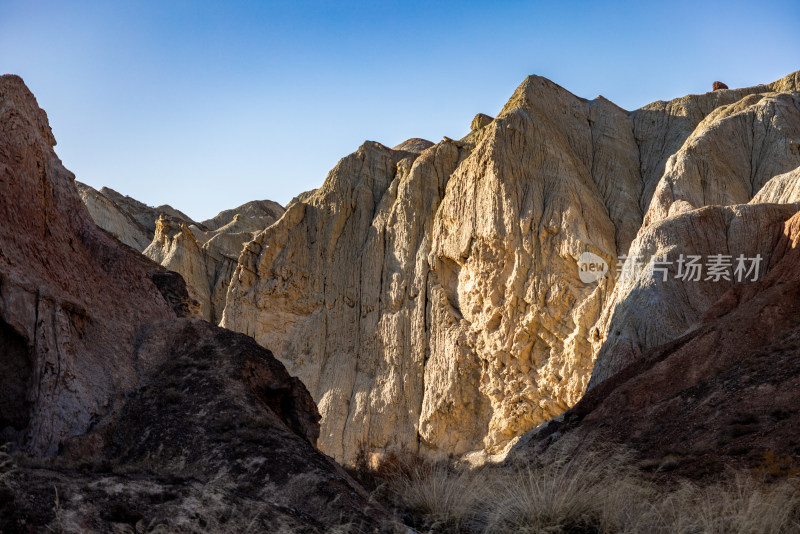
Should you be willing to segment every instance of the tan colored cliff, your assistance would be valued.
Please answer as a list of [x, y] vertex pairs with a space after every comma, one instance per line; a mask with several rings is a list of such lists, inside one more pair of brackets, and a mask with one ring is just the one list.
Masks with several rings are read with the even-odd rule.
[[749, 203], [789, 203], [800, 202], [800, 166], [795, 169], [774, 177], [768, 181], [752, 199]]
[[[678, 310], [662, 319], [668, 328], [653, 325], [657, 307], [636, 301], [641, 286], [615, 287], [613, 272], [595, 283], [583, 283], [578, 276], [578, 258], [586, 251], [599, 255], [615, 270], [618, 256], [628, 253], [631, 243], [644, 256], [683, 249], [711, 251], [718, 246], [748, 254], [762, 246], [759, 240], [787, 218], [793, 208], [773, 208], [753, 219], [746, 207], [715, 211], [695, 242], [690, 218], [686, 227], [655, 227], [672, 209], [680, 212], [712, 203], [745, 204], [775, 175], [796, 168], [795, 146], [797, 73], [767, 86], [721, 91], [655, 103], [629, 114], [601, 97], [587, 102], [543, 78], [531, 76], [520, 86], [496, 119], [480, 114], [462, 141], [445, 140], [429, 148], [414, 142], [391, 149], [369, 142], [340, 162], [320, 189], [293, 200], [283, 218], [245, 247], [229, 290], [222, 325], [247, 333], [272, 351], [308, 385], [323, 414], [320, 448], [342, 461], [351, 461], [361, 446], [376, 450], [396, 443], [428, 453], [499, 452], [519, 435], [577, 403], [587, 385], [598, 352], [620, 316], [634, 317], [626, 339], [636, 339], [640, 349], [678, 334], [725, 289], [721, 286], [687, 295], [665, 293], [663, 304]], [[741, 236], [726, 236], [728, 227], [740, 228]], [[738, 174], [727, 180], [724, 174], [734, 167]], [[645, 213], [650, 226], [640, 232]], [[743, 155], [725, 158], [724, 150]]]
[[[619, 283], [604, 309], [593, 336], [597, 361], [592, 376], [591, 387], [608, 378], [639, 357], [643, 351], [669, 341], [682, 334], [724, 293], [734, 285], [752, 280], [736, 280], [734, 276], [738, 256], [762, 258], [761, 272], [763, 276], [782, 224], [798, 210], [797, 169], [800, 163], [800, 79], [796, 72], [768, 85], [689, 96], [667, 103], [656, 103], [634, 112], [637, 138], [653, 134], [652, 127], [659, 124], [655, 112], [666, 112], [669, 118], [664, 138], [670, 139], [671, 132], [685, 133], [691, 125], [696, 125], [677, 151], [667, 158], [639, 234], [627, 254], [630, 258], [625, 269], [638, 274]], [[714, 254], [729, 257], [729, 280], [712, 278], [705, 269], [697, 282], [675, 278], [680, 269], [677, 262], [682, 256], [698, 255], [704, 268]], [[652, 267], [663, 267], [664, 254], [672, 262], [665, 281], [663, 272]], [[764, 203], [787, 204], [782, 207], [755, 207]], [[725, 209], [697, 209], [705, 206], [732, 206]], [[647, 158], [643, 158], [643, 173], [647, 165]], [[633, 269], [634, 261], [643, 267]]]
[[577, 258], [587, 249], [611, 261], [617, 254], [617, 241], [625, 248], [640, 227], [638, 153], [629, 114], [602, 98], [586, 102], [543, 78], [531, 77], [523, 83], [496, 120], [474, 122], [480, 128], [461, 141], [445, 140], [417, 154], [368, 142], [337, 165], [318, 192], [292, 205], [282, 219], [247, 245], [231, 285], [222, 325], [248, 334], [272, 350], [308, 385], [323, 414], [320, 448], [337, 458], [351, 462], [361, 445], [378, 449], [394, 443], [442, 454], [481, 450], [500, 451], [513, 437], [575, 404], [588, 382], [592, 362], [588, 331], [598, 318], [611, 281], [585, 285], [577, 278]]
[[111, 189], [104, 187], [99, 191], [81, 182], [74, 181], [80, 196], [94, 222], [101, 228], [107, 231], [122, 242], [141, 252], [152, 242], [156, 227], [156, 220], [163, 216], [171, 220], [176, 224], [193, 224], [192, 220], [181, 212], [167, 205], [163, 205], [156, 207], [150, 207], [132, 198], [121, 194]]
[[[783, 232], [785, 222], [800, 210], [800, 204], [766, 204], [725, 206], [711, 206], [672, 216], [644, 228], [630, 247], [629, 256], [638, 258], [639, 267], [634, 268], [629, 264], [606, 305], [593, 333], [597, 358], [592, 374], [590, 388], [609, 378], [639, 358], [647, 349], [661, 345], [680, 336], [731, 288], [756, 281], [764, 277], [770, 264], [772, 252]], [[724, 275], [716, 276], [709, 268], [713, 255], [723, 255], [722, 260], [729, 265]], [[697, 268], [688, 267], [692, 255], [696, 257]], [[743, 270], [737, 272], [740, 262]]]
[[[769, 250], [769, 272], [757, 282], [730, 287], [691, 326], [689, 330], [668, 343], [646, 350], [639, 358], [586, 393], [579, 404], [559, 418], [526, 435], [513, 449], [511, 457], [542, 462], [594, 449], [598, 443], [622, 445], [633, 453], [629, 459], [647, 470], [658, 470], [659, 481], [671, 476], [714, 479], [732, 468], [765, 472], [765, 450], [770, 458], [790, 458], [796, 453], [797, 429], [800, 423], [798, 378], [800, 367], [800, 212], [766, 235], [767, 241], [776, 238]], [[740, 215], [753, 221], [774, 219], [775, 213], [766, 217], [761, 213], [790, 208], [764, 204], [736, 208]], [[677, 220], [702, 219], [701, 213], [714, 219], [729, 209], [708, 208], [680, 216]]]
[[94, 222], [101, 228], [107, 231], [122, 242], [141, 252], [149, 245], [153, 237], [153, 231], [142, 224], [129, 213], [104, 195], [87, 185], [74, 181], [81, 198]]
[[285, 211], [279, 204], [269, 201], [254, 201], [234, 209], [222, 212], [214, 218], [202, 223], [185, 224], [163, 215], [156, 222], [154, 238], [142, 254], [170, 270], [180, 273], [193, 289], [201, 309], [201, 316], [216, 325], [222, 318], [228, 286], [236, 268], [239, 256], [245, 243], [251, 241], [258, 232], [271, 225]]
[[118, 239], [170, 270], [177, 272], [186, 280], [200, 306], [200, 313], [207, 320], [216, 324], [220, 321], [225, 304], [226, 292], [244, 243], [250, 241], [256, 233], [269, 226], [282, 215], [284, 208], [272, 201], [252, 201], [233, 209], [223, 211], [213, 218], [199, 223], [167, 204], [153, 208], [107, 188], [98, 191], [80, 182], [75, 182], [81, 197], [95, 223]]

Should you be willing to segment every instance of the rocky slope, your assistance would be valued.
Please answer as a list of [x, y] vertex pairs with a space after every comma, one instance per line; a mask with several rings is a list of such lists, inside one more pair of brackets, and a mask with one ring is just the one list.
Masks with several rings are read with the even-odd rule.
[[163, 216], [171, 220], [176, 224], [194, 224], [190, 218], [181, 212], [167, 205], [162, 205], [154, 208], [146, 205], [128, 196], [123, 195], [109, 188], [104, 187], [99, 191], [81, 182], [75, 181], [76, 187], [94, 222], [101, 228], [109, 232], [122, 242], [141, 252], [152, 242], [156, 226], [156, 220]]
[[[758, 282], [730, 287], [686, 333], [659, 347], [646, 351], [635, 361], [591, 390], [575, 407], [522, 440], [513, 452], [514, 457], [530, 457], [531, 453], [559, 455], [599, 443], [623, 443], [639, 452], [643, 465], [693, 476], [717, 474], [727, 465], [761, 469], [765, 475], [784, 476], [797, 468], [792, 459], [799, 454], [797, 436], [800, 369], [800, 268], [800, 213], [787, 220], [771, 250], [768, 274]], [[775, 206], [757, 205], [756, 210], [773, 210]]]
[[173, 532], [210, 528], [247, 529], [322, 532], [343, 524], [367, 531], [389, 531], [388, 513], [369, 503], [369, 496], [332, 461], [314, 447], [319, 431], [319, 414], [306, 388], [266, 351], [249, 338], [189, 317], [195, 307], [181, 278], [126, 247], [93, 224], [69, 173], [52, 150], [55, 143], [45, 114], [18, 76], [1, 76], [0, 87], [0, 220], [7, 231], [0, 234], [0, 437], [16, 452], [10, 457], [6, 446], [0, 458], [0, 532], [112, 532], [161, 528]]
[[[282, 218], [245, 247], [228, 292], [222, 325], [249, 334], [273, 351], [310, 388], [323, 416], [320, 447], [341, 461], [351, 462], [361, 447], [378, 450], [395, 444], [430, 453], [500, 452], [517, 436], [573, 406], [583, 394], [599, 353], [597, 384], [648, 348], [677, 336], [731, 285], [723, 284], [661, 290], [648, 267], [637, 281], [614, 283], [617, 256], [637, 254], [646, 266], [659, 254], [763, 254], [767, 262], [781, 225], [797, 208], [721, 208], [676, 221], [670, 217], [710, 204], [729, 205], [748, 203], [773, 176], [798, 168], [798, 73], [769, 85], [720, 91], [652, 104], [629, 114], [603, 98], [587, 101], [540, 77], [527, 78], [495, 119], [479, 114], [466, 138], [434, 144], [411, 142], [391, 149], [370, 141], [340, 162], [320, 188], [293, 201]], [[609, 275], [586, 284], [579, 279], [579, 259], [589, 251], [611, 266]]]
[[[638, 124], [648, 125], [644, 118], [664, 109], [670, 117], [666, 133], [668, 140], [672, 131], [679, 131], [684, 141], [678, 150], [667, 159], [637, 238], [627, 253], [629, 272], [635, 274], [616, 286], [597, 326], [595, 349], [597, 360], [590, 387], [615, 373], [645, 350], [675, 338], [700, 317], [705, 310], [732, 285], [736, 260], [741, 254], [750, 259], [760, 254], [766, 267], [780, 224], [791, 216], [796, 206], [777, 211], [741, 207], [723, 212], [700, 211], [688, 219], [677, 216], [703, 206], [797, 202], [793, 190], [796, 174], [791, 171], [800, 165], [800, 99], [798, 74], [794, 73], [770, 85], [689, 96], [667, 103], [656, 103], [634, 112]], [[725, 255], [732, 264], [729, 280], [710, 278], [705, 270], [698, 281], [678, 279], [680, 254], [699, 256], [704, 267], [712, 255]], [[652, 271], [655, 264], [666, 259], [671, 264], [665, 281], [663, 271]], [[687, 124], [673, 127], [673, 114]], [[691, 135], [682, 136], [692, 127]]]
[[167, 204], [153, 208], [107, 188], [97, 191], [89, 186], [76, 182], [83, 201], [96, 224], [122, 241], [168, 269], [179, 273], [189, 284], [194, 298], [199, 302], [201, 315], [210, 322], [219, 323], [224, 308], [227, 289], [244, 243], [251, 241], [255, 234], [274, 223], [284, 212], [283, 206], [271, 201], [252, 201], [233, 209], [223, 211], [213, 218], [202, 222], [196, 222]]
[[[675, 215], [644, 228], [633, 243], [628, 254], [641, 265], [636, 269], [630, 268], [630, 276], [622, 277], [605, 307], [596, 327], [598, 354], [590, 383], [590, 388], [610, 377], [641, 356], [646, 349], [658, 346], [678, 337], [702, 316], [710, 306], [731, 288], [764, 276], [769, 266], [774, 249], [783, 231], [784, 222], [798, 212], [800, 204], [763, 204], [707, 207]], [[724, 276], [712, 276], [708, 266], [717, 253], [725, 256], [729, 265]], [[696, 258], [697, 270], [688, 267], [692, 257]], [[755, 258], [761, 258], [756, 271], [754, 266]]]

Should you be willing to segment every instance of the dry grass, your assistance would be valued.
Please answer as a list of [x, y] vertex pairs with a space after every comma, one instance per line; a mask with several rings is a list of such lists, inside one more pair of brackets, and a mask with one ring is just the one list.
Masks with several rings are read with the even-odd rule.
[[406, 452], [388, 455], [381, 464], [371, 469], [371, 475], [383, 482], [374, 484], [376, 496], [420, 533], [454, 533], [477, 534], [512, 533], [651, 533], [655, 534], [776, 533], [800, 532], [800, 479], [788, 477], [768, 482], [750, 472], [730, 473], [711, 484], [701, 485], [688, 481], [657, 484], [634, 467], [629, 454], [617, 451], [599, 451], [580, 455], [545, 465], [517, 467], [499, 466], [471, 469], [444, 462], [432, 463]]

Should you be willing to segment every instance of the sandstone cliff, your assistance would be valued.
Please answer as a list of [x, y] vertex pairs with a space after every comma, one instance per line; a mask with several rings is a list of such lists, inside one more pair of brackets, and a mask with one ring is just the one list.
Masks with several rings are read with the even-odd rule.
[[268, 227], [283, 214], [284, 209], [276, 203], [269, 201], [254, 201], [234, 209], [223, 211], [214, 218], [199, 224], [195, 223], [188, 225], [162, 215], [156, 222], [155, 234], [151, 244], [143, 251], [144, 255], [165, 267], [181, 274], [194, 290], [200, 304], [202, 317], [215, 324], [220, 322], [225, 304], [227, 290], [244, 244], [252, 240], [256, 233]]
[[279, 528], [297, 532], [323, 532], [341, 524], [370, 531], [389, 531], [388, 512], [370, 504], [368, 495], [333, 462], [314, 447], [319, 431], [319, 415], [307, 389], [268, 352], [249, 338], [185, 316], [194, 308], [182, 279], [125, 246], [93, 224], [69, 173], [52, 150], [55, 143], [46, 116], [18, 76], [1, 76], [0, 81], [0, 221], [5, 231], [0, 236], [0, 441], [16, 452], [12, 460], [5, 445], [0, 455], [0, 531], [98, 532], [159, 530], [196, 531], [221, 525], [234, 530]]
[[[769, 85], [715, 92], [656, 103], [629, 113], [601, 97], [587, 102], [541, 77], [528, 77], [495, 119], [481, 114], [473, 120], [471, 132], [458, 142], [447, 138], [432, 146], [413, 140], [391, 149], [369, 141], [337, 165], [321, 188], [294, 199], [281, 219], [245, 247], [229, 289], [222, 325], [248, 334], [270, 349], [307, 385], [323, 413], [320, 447], [339, 460], [352, 461], [360, 447], [379, 450], [395, 443], [429, 453], [500, 452], [517, 436], [576, 404], [587, 386], [598, 352], [602, 355], [594, 383], [614, 373], [643, 350], [681, 334], [728, 286], [662, 289], [651, 277], [615, 286], [614, 273], [618, 256], [639, 254], [646, 264], [662, 253], [769, 254], [782, 224], [797, 207], [754, 209], [743, 207], [719, 208], [673, 222], [669, 217], [711, 204], [746, 204], [773, 176], [798, 168], [798, 73]], [[592, 252], [612, 267], [608, 275], [593, 283], [583, 283], [577, 274], [582, 253]], [[617, 349], [621, 342], [627, 352], [615, 361]], [[661, 317], [660, 304], [672, 310]]]
[[[761, 468], [772, 458], [788, 462], [777, 473], [795, 466], [790, 458], [797, 454], [796, 428], [799, 423], [797, 405], [800, 392], [797, 384], [800, 373], [800, 313], [798, 307], [800, 292], [800, 213], [787, 220], [770, 250], [769, 273], [759, 282], [731, 287], [693, 324], [689, 331], [666, 344], [646, 351], [632, 363], [588, 392], [580, 402], [556, 421], [551, 422], [527, 436], [515, 448], [511, 456], [526, 458], [535, 453], [540, 458], [570, 454], [598, 443], [622, 443], [638, 452], [643, 467], [698, 477], [720, 474], [726, 467]], [[751, 207], [756, 211], [771, 211], [777, 207], [763, 204]]]
[[[641, 266], [619, 281], [605, 307], [594, 332], [598, 355], [592, 374], [590, 388], [610, 377], [641, 356], [642, 352], [672, 340], [682, 334], [705, 313], [707, 309], [731, 288], [763, 276], [769, 265], [773, 251], [783, 231], [784, 222], [800, 210], [800, 204], [756, 204], [758, 205], [712, 206], [673, 216], [644, 228], [633, 243], [628, 255], [637, 258]], [[708, 263], [710, 257], [718, 254], [729, 257], [730, 268], [726, 269], [727, 277], [709, 276]], [[695, 264], [707, 268], [694, 270], [687, 266], [692, 255], [700, 260]], [[760, 258], [757, 272], [747, 273], [753, 268], [753, 258]], [[740, 255], [744, 271], [735, 273]]]
[[[704, 266], [712, 255], [725, 255], [733, 263], [742, 254], [745, 258], [762, 257], [762, 276], [777, 236], [777, 229], [798, 207], [756, 209], [742, 206], [725, 210], [692, 210], [706, 206], [798, 202], [795, 193], [796, 169], [800, 163], [800, 83], [796, 73], [768, 85], [689, 96], [667, 103], [655, 103], [633, 113], [637, 138], [648, 136], [657, 141], [656, 127], [663, 126], [666, 141], [660, 150], [661, 165], [652, 165], [643, 157], [643, 174], [650, 164], [655, 170], [654, 176], [663, 171], [645, 213], [643, 225], [629, 251], [626, 269], [635, 275], [618, 284], [611, 298], [606, 304], [593, 336], [597, 361], [592, 376], [590, 388], [622, 369], [645, 350], [673, 339], [685, 331], [718, 298], [732, 286], [734, 265], [730, 268], [729, 279], [709, 279], [706, 271], [697, 282], [678, 278], [677, 259], [693, 255], [700, 257]], [[665, 260], [672, 262], [667, 272], [653, 270], [654, 264]], [[682, 143], [675, 153], [664, 159], [666, 145], [676, 147]], [[650, 146], [658, 153], [656, 141], [650, 141]]]
[[250, 241], [256, 233], [271, 225], [283, 214], [284, 208], [269, 200], [249, 202], [239, 207], [221, 212], [214, 218], [198, 223], [167, 204], [153, 208], [107, 188], [97, 191], [89, 186], [76, 182], [81, 197], [95, 223], [124, 243], [134, 248], [166, 268], [181, 274], [190, 286], [193, 295], [199, 302], [201, 315], [207, 320], [216, 324], [221, 318], [228, 286], [244, 243]]
[[[557, 414], [578, 400], [588, 381], [592, 361], [587, 333], [599, 316], [603, 296], [611, 290], [610, 280], [591, 287], [577, 280], [577, 258], [588, 249], [611, 261], [617, 254], [617, 240], [626, 247], [641, 223], [637, 150], [628, 113], [603, 99], [585, 102], [543, 78], [531, 77], [521, 86], [498, 118], [483, 125], [461, 141], [444, 140], [419, 154], [366, 142], [356, 153], [343, 159], [316, 193], [290, 206], [284, 217], [246, 246], [232, 283], [222, 324], [251, 335], [274, 351], [309, 387], [324, 414], [320, 447], [340, 460], [351, 461], [362, 444], [373, 449], [397, 443], [430, 452], [462, 453], [478, 449], [499, 450], [517, 434]], [[601, 166], [593, 162], [601, 153], [606, 159]]]
[[95, 224], [114, 235], [117, 239], [141, 252], [149, 245], [153, 238], [156, 227], [156, 220], [160, 217], [168, 218], [176, 224], [194, 224], [189, 217], [168, 205], [162, 205], [154, 208], [146, 205], [132, 198], [105, 187], [98, 191], [88, 185], [75, 181], [75, 185]]

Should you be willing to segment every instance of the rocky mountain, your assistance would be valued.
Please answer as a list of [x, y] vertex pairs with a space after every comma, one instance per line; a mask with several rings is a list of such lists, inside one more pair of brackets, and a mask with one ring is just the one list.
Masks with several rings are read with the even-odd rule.
[[[731, 287], [733, 279], [707, 279], [707, 272], [697, 281], [679, 278], [678, 258], [698, 255], [705, 261], [712, 255], [753, 258], [759, 255], [766, 266], [783, 222], [792, 215], [796, 207], [788, 206], [778, 211], [772, 208], [734, 207], [738, 204], [793, 203], [800, 199], [791, 193], [800, 161], [800, 77], [795, 73], [771, 85], [685, 97], [664, 107], [682, 117], [692, 117], [693, 131], [674, 154], [667, 159], [636, 240], [626, 254], [642, 267], [629, 270], [634, 274], [617, 287], [598, 324], [597, 363], [590, 386], [614, 374], [645, 350], [673, 339], [695, 322], [712, 303]], [[653, 265], [665, 255], [676, 263], [669, 266], [668, 274], [653, 271]], [[704, 206], [731, 206], [730, 210], [692, 211]], [[677, 217], [683, 213], [692, 213], [690, 218]], [[663, 107], [655, 104], [642, 109]]]
[[216, 324], [221, 320], [227, 289], [244, 243], [251, 241], [256, 234], [273, 223], [286, 211], [278, 204], [268, 200], [252, 201], [233, 209], [223, 211], [213, 218], [199, 223], [167, 204], [153, 208], [107, 188], [98, 191], [84, 184], [76, 182], [82, 200], [97, 225], [169, 270], [177, 272], [188, 282], [193, 297], [198, 301], [203, 318]]
[[[377, 451], [396, 444], [432, 454], [504, 451], [516, 437], [568, 409], [580, 399], [593, 373], [592, 386], [613, 375], [649, 348], [675, 338], [701, 316], [734, 282], [681, 284], [674, 264], [662, 284], [653, 268], [656, 257], [687, 255], [758, 256], [767, 265], [783, 224], [798, 206], [739, 206], [760, 195], [791, 202], [792, 178], [778, 178], [798, 167], [798, 73], [772, 84], [689, 96], [627, 112], [603, 98], [587, 101], [540, 77], [528, 77], [495, 119], [479, 114], [467, 136], [457, 142], [448, 138], [432, 146], [414, 140], [392, 149], [368, 141], [334, 168], [321, 188], [292, 202], [283, 218], [246, 245], [229, 288], [222, 325], [248, 334], [270, 349], [308, 386], [323, 415], [320, 448], [342, 461], [351, 462], [361, 447]], [[579, 259], [589, 251], [611, 266], [606, 276], [588, 284], [579, 279]], [[619, 256], [635, 276], [615, 281]]]
[[[770, 248], [768, 274], [757, 282], [729, 287], [686, 332], [667, 343], [643, 352], [637, 359], [590, 390], [577, 405], [558, 419], [527, 435], [514, 449], [511, 457], [529, 457], [534, 450], [540, 458], [550, 455], [573, 454], [576, 450], [599, 443], [623, 443], [640, 453], [642, 465], [695, 477], [718, 474], [726, 467], [762, 468], [769, 474], [783, 475], [796, 468], [793, 459], [799, 452], [797, 437], [800, 366], [800, 312], [797, 308], [800, 291], [800, 214], [793, 215], [782, 225]], [[769, 211], [791, 207], [762, 204], [752, 207], [756, 210]], [[709, 209], [683, 214], [676, 219], [688, 219]]]
[[[247, 334], [272, 351], [308, 387], [323, 416], [319, 447], [339, 460], [351, 463], [362, 448], [377, 452], [396, 445], [433, 455], [502, 452], [520, 435], [572, 407], [584, 393], [641, 357], [648, 350], [679, 337], [730, 289], [765, 274], [786, 221], [797, 211], [800, 158], [800, 74], [794, 73], [771, 84], [691, 95], [626, 112], [602, 97], [586, 101], [541, 77], [528, 77], [497, 116], [476, 115], [466, 138], [435, 143], [415, 138], [393, 148], [369, 141], [333, 169], [321, 188], [299, 195], [284, 209], [266, 201], [250, 203], [198, 224], [171, 214], [161, 215], [145, 255], [185, 277], [206, 319]], [[95, 215], [115, 235], [138, 235], [130, 221], [144, 210], [117, 194], [119, 216]], [[707, 263], [715, 254], [730, 263], [726, 277], [687, 276], [685, 261], [695, 258]], [[609, 269], [598, 281], [581, 281], [581, 257], [588, 251]], [[757, 258], [760, 271], [736, 274], [734, 270]]]
[[376, 532], [392, 530], [389, 516], [337, 464], [316, 449], [319, 414], [306, 388], [270, 354], [246, 336], [221, 329], [193, 316], [197, 303], [191, 300], [183, 279], [120, 243], [93, 223], [73, 180], [53, 150], [55, 143], [47, 118], [19, 77], [0, 76], [0, 220], [7, 231], [0, 234], [0, 439], [5, 445], [0, 453], [0, 532], [95, 532], [165, 530], [172, 532], [211, 529], [311, 532], [327, 532], [337, 526]]
[[141, 252], [152, 242], [156, 226], [156, 220], [161, 216], [168, 218], [178, 224], [194, 224], [189, 217], [168, 205], [164, 205], [153, 208], [142, 203], [128, 196], [123, 195], [109, 188], [104, 187], [99, 191], [81, 182], [75, 181], [76, 187], [94, 222], [103, 229], [109, 232], [122, 242]]

